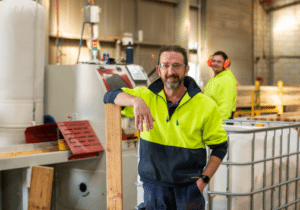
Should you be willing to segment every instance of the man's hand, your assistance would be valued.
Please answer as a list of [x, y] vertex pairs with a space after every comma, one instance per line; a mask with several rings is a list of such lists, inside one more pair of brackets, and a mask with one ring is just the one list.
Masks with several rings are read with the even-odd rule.
[[134, 113], [135, 117], [135, 127], [141, 131], [142, 133], [143, 129], [143, 121], [145, 124], [146, 130], [148, 131], [153, 128], [153, 125], [154, 119], [152, 116], [149, 108], [142, 98], [136, 97], [131, 95], [124, 92], [120, 92], [117, 96], [114, 101], [114, 104], [121, 106], [132, 106], [133, 108]]
[[[209, 159], [208, 163], [205, 169], [202, 174], [207, 176], [211, 179], [220, 165], [222, 160], [220, 158], [213, 155], [211, 155]], [[206, 187], [207, 183], [204, 182], [202, 178], [199, 178], [196, 182], [199, 189], [202, 194], [204, 189]]]
[[200, 190], [201, 194], [202, 194], [207, 184], [208, 183], [206, 183], [201, 179], [203, 178], [199, 178], [196, 182], [197, 185], [199, 190]]
[[135, 117], [135, 124], [136, 128], [140, 130], [142, 133], [143, 129], [143, 122], [145, 123], [145, 127], [147, 131], [148, 131], [153, 128], [153, 125], [154, 119], [151, 114], [150, 110], [146, 103], [145, 103], [143, 99], [136, 97], [133, 100], [133, 109]]

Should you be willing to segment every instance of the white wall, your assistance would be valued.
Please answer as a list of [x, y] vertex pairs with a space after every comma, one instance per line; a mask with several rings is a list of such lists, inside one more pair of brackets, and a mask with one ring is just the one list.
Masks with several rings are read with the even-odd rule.
[[273, 83], [274, 86], [278, 80], [282, 80], [285, 86], [295, 85], [299, 85], [300, 77], [300, 50], [299, 52], [300, 46], [300, 3], [289, 7], [287, 7], [270, 12], [272, 23], [272, 41], [273, 65]]

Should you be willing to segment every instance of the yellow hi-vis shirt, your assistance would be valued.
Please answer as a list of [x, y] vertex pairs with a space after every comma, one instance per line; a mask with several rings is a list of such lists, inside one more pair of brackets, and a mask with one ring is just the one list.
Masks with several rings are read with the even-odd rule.
[[232, 113], [236, 110], [237, 93], [237, 82], [234, 76], [231, 71], [228, 69], [221, 72], [211, 79], [210, 79], [205, 88], [204, 94], [208, 96], [214, 100], [217, 104], [218, 106], [223, 119], [228, 119], [230, 118]]

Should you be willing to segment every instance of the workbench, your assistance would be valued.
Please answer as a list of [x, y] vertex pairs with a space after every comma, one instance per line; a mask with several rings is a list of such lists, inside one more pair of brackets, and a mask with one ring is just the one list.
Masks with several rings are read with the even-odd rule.
[[[3, 200], [2, 195], [15, 193], [18, 204], [12, 208], [19, 206], [16, 209], [28, 210], [29, 192], [31, 176], [31, 166], [42, 166], [70, 162], [75, 160], [67, 160], [72, 155], [70, 150], [59, 151], [57, 141], [51, 141], [49, 142], [37, 143], [13, 145], [4, 147], [0, 147], [0, 163], [1, 179], [0, 184], [3, 186], [14, 185], [7, 192], [1, 188], [0, 198], [1, 196]], [[4, 181], [2, 172], [5, 173], [5, 177], [11, 177], [8, 183], [1, 183]], [[88, 157], [90, 158], [77, 159], [76, 161], [91, 159], [96, 157]], [[0, 209], [1, 207], [1, 203], [5, 202], [0, 200]], [[14, 187], [15, 184], [18, 187]], [[55, 197], [52, 198], [55, 200]]]

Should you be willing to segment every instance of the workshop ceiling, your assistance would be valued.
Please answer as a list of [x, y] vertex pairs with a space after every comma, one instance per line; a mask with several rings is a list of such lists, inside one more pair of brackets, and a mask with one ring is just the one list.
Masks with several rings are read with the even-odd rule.
[[300, 0], [258, 0], [260, 1], [260, 5], [263, 7], [266, 12], [268, 12], [284, 8], [292, 6], [299, 4], [300, 4]]

